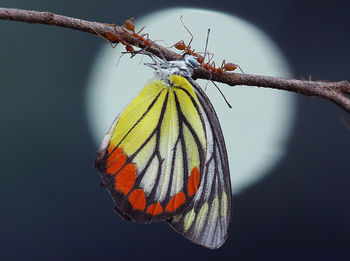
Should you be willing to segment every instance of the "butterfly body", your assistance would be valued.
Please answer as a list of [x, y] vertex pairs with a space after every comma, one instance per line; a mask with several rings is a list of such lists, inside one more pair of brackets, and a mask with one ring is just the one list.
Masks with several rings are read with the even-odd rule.
[[102, 143], [96, 157], [96, 166], [100, 171], [102, 182], [113, 198], [116, 210], [124, 219], [144, 223], [155, 221], [166, 221], [177, 231], [192, 241], [210, 248], [216, 248], [222, 245], [227, 236], [227, 231], [231, 216], [231, 189], [226, 148], [218, 119], [212, 105], [203, 91], [190, 77], [195, 64], [191, 55], [188, 60], [169, 62], [152, 58], [155, 64], [147, 64], [156, 70], [158, 79], [150, 81], [138, 95], [129, 104], [113, 123]]

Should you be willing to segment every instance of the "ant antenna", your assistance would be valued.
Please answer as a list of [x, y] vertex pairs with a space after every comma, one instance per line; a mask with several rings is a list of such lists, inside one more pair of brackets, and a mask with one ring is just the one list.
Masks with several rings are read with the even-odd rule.
[[232, 107], [230, 103], [229, 103], [224, 95], [220, 89], [214, 81], [211, 81], [215, 86], [218, 90], [224, 99], [229, 108], [232, 109]]
[[190, 47], [190, 45], [193, 39], [193, 36], [189, 29], [186, 27], [182, 19], [183, 15], [181, 15], [180, 18], [180, 20], [182, 24], [187, 31], [191, 36], [191, 39], [187, 46]]

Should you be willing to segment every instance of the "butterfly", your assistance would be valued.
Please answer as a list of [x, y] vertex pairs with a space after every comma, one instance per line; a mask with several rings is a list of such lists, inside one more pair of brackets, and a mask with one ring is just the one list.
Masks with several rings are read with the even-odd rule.
[[200, 65], [196, 57], [186, 53], [180, 61], [168, 61], [148, 53], [153, 62], [144, 64], [155, 69], [156, 79], [148, 82], [142, 90], [117, 117], [104, 137], [96, 156], [95, 165], [100, 172], [102, 184], [109, 192], [115, 204], [115, 211], [126, 220], [141, 223], [146, 223], [154, 221], [165, 221], [176, 231], [195, 243], [211, 249], [219, 248], [226, 241], [228, 228], [231, 218], [231, 204], [232, 198], [229, 166], [225, 142], [219, 121], [213, 106], [204, 92], [191, 77], [195, 68]]

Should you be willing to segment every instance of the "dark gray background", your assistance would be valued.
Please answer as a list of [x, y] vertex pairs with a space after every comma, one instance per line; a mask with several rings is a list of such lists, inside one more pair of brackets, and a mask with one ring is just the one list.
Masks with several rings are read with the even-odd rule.
[[[94, 58], [102, 42], [92, 35], [61, 28], [7, 21], [0, 21], [0, 66], [1, 78], [0, 95], [1, 143], [0, 178], [0, 260], [151, 260], [275, 260], [350, 260], [350, 189], [349, 163], [350, 131], [338, 120], [343, 116], [350, 122], [350, 116], [332, 103], [318, 99], [298, 96], [297, 118], [285, 158], [265, 179], [234, 198], [234, 212], [227, 242], [217, 251], [208, 250], [190, 243], [163, 223], [140, 225], [125, 222], [112, 212], [112, 202], [104, 189], [99, 188], [99, 176], [92, 166], [96, 148], [87, 124], [84, 99], [86, 82]], [[48, 11], [84, 19], [119, 24], [131, 16], [139, 17], [152, 11], [170, 7], [186, 6], [206, 8], [235, 14], [257, 25], [276, 41], [290, 62], [296, 77], [306, 77], [311, 73], [313, 78], [333, 81], [350, 79], [350, 33], [349, 3], [337, 1], [214, 1], [89, 1], [42, 1], [17, 0], [13, 1], [0, 1], [1, 6]]]

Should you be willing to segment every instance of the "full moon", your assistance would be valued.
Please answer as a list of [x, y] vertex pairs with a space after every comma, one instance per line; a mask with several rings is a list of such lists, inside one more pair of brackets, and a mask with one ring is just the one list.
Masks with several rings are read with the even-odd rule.
[[[234, 108], [229, 109], [222, 97], [212, 83], [205, 80], [197, 80], [198, 84], [205, 89], [207, 94], [215, 108], [222, 126], [228, 153], [233, 194], [241, 193], [248, 187], [257, 182], [271, 171], [281, 159], [286, 152], [286, 144], [289, 138], [293, 127], [296, 107], [294, 94], [270, 89], [242, 86], [231, 87], [223, 84], [218, 84], [227, 99]], [[150, 38], [163, 46], [170, 46], [182, 39], [188, 44], [191, 37], [179, 20], [181, 15], [185, 25], [193, 35], [191, 46], [197, 52], [204, 51], [208, 28], [212, 29], [209, 38], [208, 51], [212, 54], [217, 66], [221, 65], [222, 59], [240, 65], [244, 73], [285, 77], [292, 77], [288, 62], [272, 39], [256, 26], [233, 15], [200, 9], [186, 8], [177, 8], [164, 10], [148, 14], [143, 17], [137, 17], [135, 22], [137, 30], [145, 26], [144, 32], [149, 33]], [[120, 43], [115, 49], [104, 43], [92, 66], [86, 91], [86, 112], [93, 139], [99, 144], [113, 121], [129, 102], [142, 89], [146, 82], [153, 78], [153, 71], [142, 64], [149, 58], [136, 57], [130, 60], [128, 55], [120, 56], [124, 48]]]

